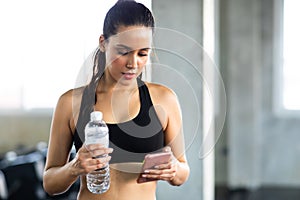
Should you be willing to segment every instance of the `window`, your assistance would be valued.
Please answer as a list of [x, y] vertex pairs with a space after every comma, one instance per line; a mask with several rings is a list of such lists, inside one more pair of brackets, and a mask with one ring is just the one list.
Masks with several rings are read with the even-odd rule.
[[300, 29], [297, 25], [297, 21], [300, 17], [300, 1], [290, 0], [284, 0], [283, 21], [283, 68], [282, 73], [283, 83], [282, 87], [283, 93], [283, 98], [282, 100], [283, 104], [283, 108], [289, 110], [300, 110], [300, 93], [299, 89], [300, 85], [300, 61], [299, 57], [300, 37], [299, 38], [300, 33]]
[[[64, 92], [76, 86], [76, 82], [77, 76], [82, 65], [85, 60], [98, 45], [98, 38], [102, 31], [102, 25], [106, 12], [117, 0], [91, 0], [87, 1], [57, 0], [39, 1], [41, 0], [11, 0], [11, 1], [0, 1], [0, 22], [1, 26], [0, 49], [0, 110], [26, 110], [36, 108], [53, 108], [55, 105], [59, 96]], [[151, 1], [140, 1], [150, 8]]]

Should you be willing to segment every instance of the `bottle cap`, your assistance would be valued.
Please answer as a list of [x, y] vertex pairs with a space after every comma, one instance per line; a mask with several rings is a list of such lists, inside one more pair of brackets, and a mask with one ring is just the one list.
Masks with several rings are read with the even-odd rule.
[[91, 121], [101, 121], [103, 116], [102, 112], [98, 111], [93, 111], [90, 115]]

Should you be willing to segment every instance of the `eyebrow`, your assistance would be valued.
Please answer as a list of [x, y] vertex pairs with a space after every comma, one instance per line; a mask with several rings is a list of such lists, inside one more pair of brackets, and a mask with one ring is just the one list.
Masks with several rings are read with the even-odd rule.
[[[124, 48], [130, 51], [132, 51], [132, 48], [127, 46], [123, 44], [117, 44], [116, 47], [119, 47]], [[147, 47], [145, 48], [139, 49], [142, 50], [149, 50], [152, 48]]]

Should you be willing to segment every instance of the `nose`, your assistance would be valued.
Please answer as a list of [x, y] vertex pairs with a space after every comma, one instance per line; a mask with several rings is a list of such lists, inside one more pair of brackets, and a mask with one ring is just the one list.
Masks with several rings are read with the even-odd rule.
[[137, 55], [133, 54], [135, 53], [130, 53], [128, 57], [128, 59], [126, 67], [132, 69], [133, 69], [137, 68], [138, 64], [138, 59]]

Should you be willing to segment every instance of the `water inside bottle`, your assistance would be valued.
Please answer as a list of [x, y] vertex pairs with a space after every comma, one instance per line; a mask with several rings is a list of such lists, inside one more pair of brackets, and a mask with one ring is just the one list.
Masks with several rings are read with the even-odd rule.
[[109, 170], [109, 166], [106, 166], [106, 167], [99, 169], [88, 174], [87, 175], [87, 186], [88, 188], [92, 193], [99, 194], [106, 192], [109, 189], [110, 185], [110, 179]]

